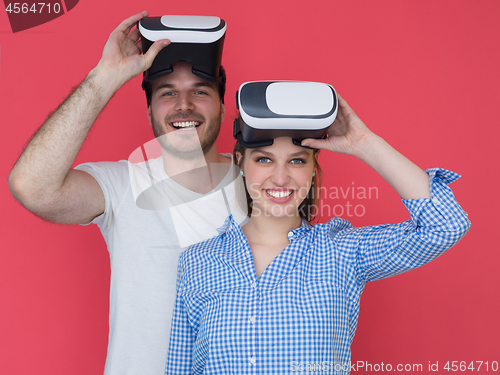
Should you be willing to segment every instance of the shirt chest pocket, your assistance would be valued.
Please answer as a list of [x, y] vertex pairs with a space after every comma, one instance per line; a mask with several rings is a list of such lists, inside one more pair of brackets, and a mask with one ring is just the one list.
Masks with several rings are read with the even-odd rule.
[[182, 298], [186, 315], [187, 313], [188, 320], [196, 335], [198, 335], [200, 328], [206, 329], [206, 322], [215, 319], [220, 309], [220, 297], [217, 293], [211, 292], [190, 291], [182, 293]]
[[189, 322], [195, 333], [199, 339], [206, 338], [213, 340], [223, 334], [229, 333], [237, 327], [240, 326], [245, 314], [243, 313], [246, 309], [248, 305], [247, 301], [243, 297], [245, 295], [236, 289], [225, 290], [213, 291], [208, 292], [204, 291], [191, 291], [182, 293], [182, 297]]
[[325, 324], [333, 323], [333, 320], [346, 318], [342, 315], [347, 314], [349, 307], [348, 299], [343, 289], [335, 285], [329, 281], [318, 279], [312, 279], [303, 287], [303, 296], [302, 300], [309, 313], [309, 318], [321, 321]]

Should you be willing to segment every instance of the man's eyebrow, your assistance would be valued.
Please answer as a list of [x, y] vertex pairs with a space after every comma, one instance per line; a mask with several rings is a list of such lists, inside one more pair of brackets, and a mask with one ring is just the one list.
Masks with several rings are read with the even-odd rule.
[[193, 83], [193, 87], [198, 88], [209, 88], [215, 90], [215, 89], [210, 83], [206, 82], [198, 82], [194, 84]]
[[[215, 90], [215, 89], [210, 83], [206, 82], [195, 82], [192, 87], [195, 88], [209, 88]], [[174, 85], [170, 83], [163, 83], [158, 86], [155, 90], [168, 89], [175, 89], [175, 85]]]
[[161, 84], [155, 89], [156, 91], [162, 89], [166, 88], [169, 89], [173, 89], [175, 85], [167, 83], [163, 83]]

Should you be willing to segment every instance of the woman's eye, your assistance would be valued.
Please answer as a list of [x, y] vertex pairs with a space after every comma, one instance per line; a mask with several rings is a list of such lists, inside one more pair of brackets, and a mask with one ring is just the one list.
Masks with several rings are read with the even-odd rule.
[[270, 159], [266, 157], [260, 157], [255, 160], [258, 162], [263, 163], [267, 163], [271, 162], [271, 159]]
[[306, 162], [304, 159], [292, 159], [291, 162], [293, 164], [302, 164]]

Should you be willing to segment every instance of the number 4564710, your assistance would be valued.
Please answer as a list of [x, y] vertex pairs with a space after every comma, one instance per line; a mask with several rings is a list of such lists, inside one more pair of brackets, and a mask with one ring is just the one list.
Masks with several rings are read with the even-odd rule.
[[462, 361], [447, 361], [443, 368], [448, 371], [478, 371], [482, 368], [486, 371], [492, 370], [493, 371], [498, 371], [499, 365], [497, 361], [488, 362], [480, 361], [473, 361], [469, 363]]
[[16, 13], [14, 14], [22, 13], [26, 14], [27, 13], [40, 13], [44, 12], [51, 13], [61, 13], [61, 5], [58, 3], [35, 3], [31, 4], [25, 3], [9, 3], [6, 8], [7, 13]]

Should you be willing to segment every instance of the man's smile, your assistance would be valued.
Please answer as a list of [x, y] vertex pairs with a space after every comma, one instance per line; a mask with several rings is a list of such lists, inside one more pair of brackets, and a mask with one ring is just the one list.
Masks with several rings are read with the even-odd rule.
[[170, 123], [170, 125], [176, 129], [184, 129], [197, 127], [202, 124], [201, 123], [200, 121], [190, 120], [184, 120], [180, 121], [175, 121]]

